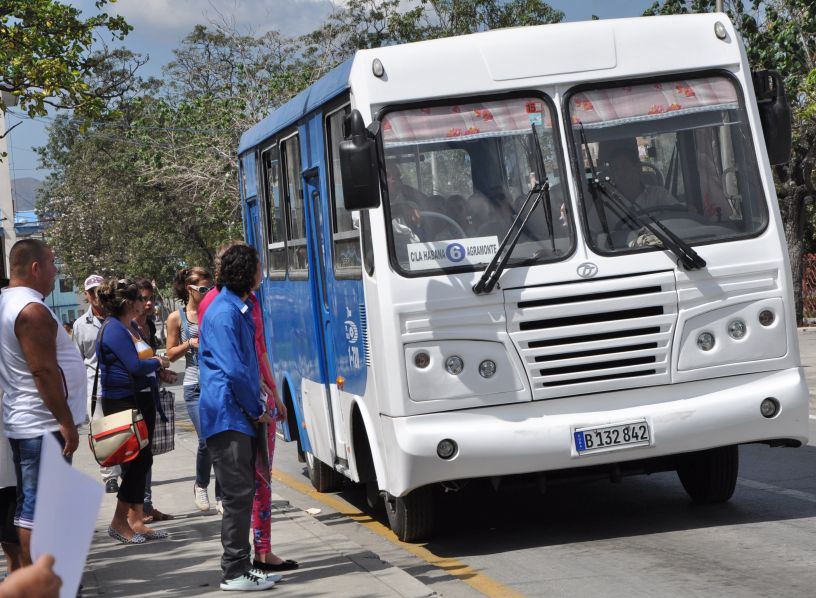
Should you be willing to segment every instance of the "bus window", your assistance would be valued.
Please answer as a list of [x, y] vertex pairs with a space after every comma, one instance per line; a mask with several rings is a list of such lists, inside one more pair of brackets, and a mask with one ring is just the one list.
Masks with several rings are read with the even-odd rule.
[[265, 200], [264, 207], [269, 256], [268, 265], [268, 277], [273, 278], [284, 278], [286, 271], [286, 255], [284, 214], [280, 178], [280, 161], [277, 144], [262, 152], [263, 179]]
[[305, 208], [301, 177], [301, 165], [298, 134], [281, 141], [281, 151], [284, 164], [285, 179], [286, 203], [288, 215], [288, 225], [287, 233], [288, 263], [290, 275], [301, 277], [308, 276], [308, 261], [306, 239]]
[[[532, 213], [508, 262], [510, 266], [563, 259], [574, 245], [574, 233], [562, 190], [557, 135], [553, 135], [553, 120], [549, 102], [537, 97], [514, 98], [421, 107], [387, 113], [382, 122], [389, 209], [391, 214], [392, 261], [403, 271], [428, 273], [451, 268], [476, 268], [489, 262], [524, 202], [536, 173], [540, 153], [551, 186], [549, 207], [542, 205]], [[446, 247], [454, 247], [454, 253], [447, 252]]]
[[[710, 243], [757, 235], [766, 227], [768, 215], [746, 113], [734, 83], [724, 75], [703, 78], [671, 80], [644, 84], [581, 90], [571, 96], [569, 106], [578, 163], [587, 167], [586, 152], [590, 152], [601, 176], [606, 177], [631, 204], [636, 216], [652, 216], [689, 243]], [[659, 244], [659, 240], [642, 226], [638, 218], [628, 218], [616, 212], [602, 196], [594, 198], [586, 176], [583, 185], [585, 216], [588, 226], [590, 244], [602, 252], [644, 250]], [[581, 136], [582, 129], [588, 147], [583, 146]]]
[[331, 198], [333, 246], [332, 250], [334, 271], [337, 278], [348, 278], [359, 279], [361, 275], [360, 231], [353, 226], [351, 213], [344, 208], [343, 193], [338, 147], [344, 136], [343, 132], [344, 120], [350, 110], [347, 106], [329, 115], [326, 119], [326, 141], [328, 150], [329, 166], [329, 181]]

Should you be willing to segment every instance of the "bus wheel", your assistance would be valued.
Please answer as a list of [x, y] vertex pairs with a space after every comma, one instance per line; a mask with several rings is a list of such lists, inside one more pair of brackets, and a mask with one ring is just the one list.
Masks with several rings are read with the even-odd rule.
[[305, 452], [307, 468], [310, 480], [315, 489], [320, 492], [330, 492], [335, 490], [339, 487], [342, 480], [342, 475], [315, 457], [312, 452]]
[[402, 497], [394, 497], [389, 494], [384, 497], [385, 507], [390, 527], [400, 540], [406, 542], [416, 542], [427, 538], [432, 535], [434, 524], [434, 495], [432, 486], [425, 486], [414, 490]]
[[677, 470], [678, 475], [683, 486], [692, 501], [698, 504], [710, 504], [726, 502], [731, 498], [734, 492], [739, 468], [739, 459], [738, 446], [732, 445], [683, 455]]

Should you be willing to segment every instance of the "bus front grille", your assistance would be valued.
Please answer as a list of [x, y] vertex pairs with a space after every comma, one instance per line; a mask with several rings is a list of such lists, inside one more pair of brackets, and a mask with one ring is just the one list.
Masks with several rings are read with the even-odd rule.
[[677, 317], [677, 296], [674, 276], [670, 271], [651, 274], [596, 280], [505, 291], [508, 330], [525, 364], [535, 400], [669, 383], [671, 341]]

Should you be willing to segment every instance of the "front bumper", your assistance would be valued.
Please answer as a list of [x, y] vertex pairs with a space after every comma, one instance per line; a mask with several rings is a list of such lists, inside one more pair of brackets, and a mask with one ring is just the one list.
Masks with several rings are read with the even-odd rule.
[[[676, 454], [727, 445], [788, 438], [806, 445], [808, 437], [809, 395], [801, 367], [786, 370], [713, 379], [663, 386], [407, 417], [381, 416], [387, 473], [386, 490], [393, 495], [402, 496], [411, 490], [431, 483], [461, 479], [538, 472], [629, 461]], [[653, 445], [580, 456], [574, 452], [572, 437], [574, 428], [645, 419], [650, 423]], [[454, 458], [446, 461], [436, 455], [437, 442], [446, 438], [454, 439], [459, 450]], [[760, 414], [759, 403], [766, 397], [775, 397], [782, 408], [774, 418], [766, 419]]]

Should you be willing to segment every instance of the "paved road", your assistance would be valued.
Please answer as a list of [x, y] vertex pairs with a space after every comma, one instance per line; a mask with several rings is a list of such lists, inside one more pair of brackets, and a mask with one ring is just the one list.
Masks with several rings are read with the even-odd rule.
[[[735, 497], [727, 504], [704, 508], [691, 505], [674, 473], [627, 478], [621, 483], [597, 482], [551, 488], [545, 496], [530, 488], [517, 488], [498, 493], [475, 483], [456, 495], [443, 497], [439, 534], [423, 550], [400, 546], [375, 522], [353, 515], [355, 508], [367, 512], [363, 494], [352, 486], [333, 496], [329, 506], [322, 497], [304, 491], [309, 482], [291, 444], [278, 443], [275, 466], [289, 478], [290, 487], [278, 485], [281, 494], [298, 506], [322, 508], [321, 516], [347, 536], [423, 581], [443, 596], [590, 596], [594, 598], [610, 596], [814, 596], [816, 585], [816, 445], [793, 449], [746, 446], [740, 448], [741, 470]], [[816, 331], [800, 334], [803, 361], [816, 389]], [[811, 438], [816, 439], [816, 416], [811, 416]]]

